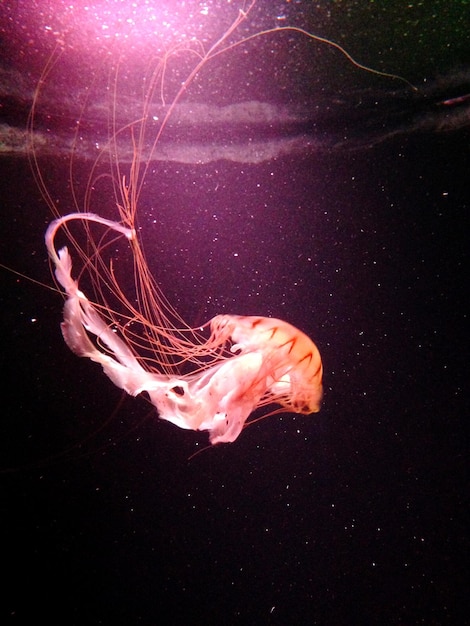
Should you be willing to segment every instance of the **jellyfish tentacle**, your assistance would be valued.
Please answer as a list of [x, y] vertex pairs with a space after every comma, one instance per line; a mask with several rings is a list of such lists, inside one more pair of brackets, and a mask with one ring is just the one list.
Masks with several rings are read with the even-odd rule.
[[[65, 290], [67, 297], [64, 307], [64, 319], [60, 326], [65, 342], [72, 351], [79, 356], [89, 358], [93, 361], [101, 364], [106, 374], [116, 385], [132, 395], [137, 395], [137, 390], [142, 384], [142, 377], [147, 373], [142, 367], [133, 353], [120, 337], [116, 335], [86, 296], [79, 288], [78, 281], [72, 278], [72, 259], [66, 247], [56, 251], [54, 241], [57, 231], [70, 220], [78, 220], [95, 222], [106, 226], [121, 233], [131, 240], [135, 237], [135, 231], [91, 213], [73, 213], [53, 221], [48, 227], [45, 237], [48, 253], [55, 266], [55, 274], [59, 283]], [[90, 334], [98, 338], [109, 350], [111, 354], [106, 354], [97, 348], [90, 338]]]

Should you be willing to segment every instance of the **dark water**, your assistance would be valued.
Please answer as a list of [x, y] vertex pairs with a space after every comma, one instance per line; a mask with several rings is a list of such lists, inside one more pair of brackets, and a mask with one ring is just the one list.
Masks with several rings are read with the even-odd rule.
[[[1, 271], [2, 351], [1, 492], [4, 581], [0, 610], [4, 622], [67, 624], [155, 624], [165, 613], [165, 624], [466, 624], [468, 535], [466, 527], [468, 433], [467, 312], [469, 157], [468, 102], [454, 100], [466, 94], [467, 75], [457, 53], [454, 69], [447, 56], [418, 95], [373, 84], [347, 91], [333, 104], [328, 93], [315, 119], [304, 115], [291, 126], [278, 122], [268, 139], [263, 124], [247, 127], [269, 154], [273, 135], [284, 140], [303, 137], [301, 148], [252, 162], [236, 123], [227, 126], [237, 160], [222, 154], [201, 164], [162, 159], [148, 177], [141, 204], [143, 232], [153, 272], [171, 300], [189, 323], [198, 324], [220, 312], [269, 315], [286, 319], [308, 333], [319, 346], [324, 362], [325, 397], [321, 412], [314, 416], [277, 415], [247, 428], [235, 443], [210, 449], [189, 460], [207, 442], [207, 434], [184, 431], [159, 420], [144, 399], [123, 398], [95, 364], [74, 357], [60, 338], [61, 296], [10, 272]], [[23, 150], [0, 161], [2, 209], [1, 262], [30, 277], [52, 285], [42, 237], [50, 216], [35, 185]], [[41, 156], [41, 166], [64, 213], [68, 211], [68, 163], [55, 112], [53, 150]], [[208, 131], [203, 114], [193, 126], [193, 146], [199, 156], [223, 141], [220, 129]], [[24, 101], [10, 97], [4, 120], [17, 129], [29, 102], [26, 91]], [[77, 178], [86, 180], [90, 160], [84, 152], [77, 157]], [[184, 153], [169, 133], [173, 156]], [[68, 113], [59, 116], [66, 137]], [[263, 98], [281, 111], [279, 98]], [[446, 69], [447, 78], [437, 77], [439, 67]], [[299, 111], [298, 99], [288, 109]]]

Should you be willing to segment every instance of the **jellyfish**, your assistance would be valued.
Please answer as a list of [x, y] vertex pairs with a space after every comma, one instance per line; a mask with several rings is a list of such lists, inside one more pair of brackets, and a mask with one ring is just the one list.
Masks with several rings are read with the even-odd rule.
[[[129, 82], [129, 64], [124, 51], [116, 60], [112, 53], [105, 53], [105, 75], [109, 78], [105, 91], [111, 99], [107, 141], [86, 141], [81, 132], [88, 104], [87, 99], [81, 106], [70, 156], [70, 189], [73, 209], [63, 216], [39, 167], [39, 157], [50, 144], [48, 135], [36, 134], [36, 113], [41, 94], [52, 72], [59, 66], [64, 42], [60, 43], [47, 64], [37, 88], [29, 120], [33, 171], [43, 196], [55, 218], [46, 230], [45, 241], [57, 284], [65, 298], [61, 330], [65, 342], [73, 353], [99, 364], [108, 378], [118, 387], [132, 396], [145, 395], [161, 418], [181, 428], [208, 432], [211, 444], [234, 442], [245, 426], [254, 421], [255, 410], [262, 409], [261, 418], [281, 411], [308, 415], [319, 411], [322, 398], [322, 362], [318, 348], [306, 334], [286, 321], [261, 315], [219, 314], [197, 328], [189, 326], [169, 301], [152, 275], [141, 239], [139, 209], [141, 195], [154, 162], [163, 159], [156, 156], [169, 123], [178, 111], [177, 107], [194, 81], [213, 59], [260, 37], [278, 36], [284, 32], [290, 37], [306, 37], [315, 42], [332, 47], [356, 68], [389, 78], [405, 79], [369, 68], [355, 60], [340, 45], [295, 27], [282, 27], [250, 33], [246, 28], [237, 39], [238, 26], [247, 20], [255, 0], [243, 3], [231, 25], [210, 45], [193, 37], [183, 36], [173, 42], [159, 41], [155, 55], [140, 55], [145, 65], [141, 90], [141, 107], [126, 118], [121, 115], [121, 107], [128, 109], [131, 102], [126, 92], [120, 100], [119, 81]], [[80, 193], [74, 182], [75, 158], [86, 145], [98, 150], [84, 192]], [[120, 238], [126, 240], [134, 278], [130, 293], [123, 287], [112, 251]], [[246, 103], [238, 108], [220, 111], [219, 123], [237, 110], [242, 123], [264, 111], [263, 123], [270, 124], [272, 109]], [[96, 188], [111, 180], [113, 215], [97, 210]], [[101, 102], [91, 102], [93, 112], [101, 110]], [[67, 238], [67, 245], [57, 246], [58, 236]], [[174, 63], [182, 59], [182, 65], [175, 70]], [[100, 79], [96, 74], [92, 85], [98, 85]], [[291, 121], [290, 113], [281, 123]], [[79, 260], [79, 271], [72, 267]]]
[[[211, 444], [235, 441], [246, 424], [253, 422], [255, 410], [261, 409], [261, 418], [281, 411], [307, 415], [319, 412], [322, 398], [322, 362], [318, 348], [306, 334], [286, 321], [261, 315], [219, 314], [200, 326], [190, 327], [175, 309], [151, 273], [142, 240], [139, 210], [142, 193], [155, 162], [166, 160], [160, 149], [171, 119], [177, 127], [185, 110], [178, 108], [185, 95], [213, 59], [261, 38], [286, 35], [288, 43], [294, 36], [330, 46], [357, 69], [394, 79], [402, 78], [373, 69], [358, 62], [340, 45], [296, 27], [285, 26], [251, 32], [248, 18], [256, 2], [243, 0], [231, 23], [219, 37], [197, 37], [173, 33], [174, 39], [152, 31], [148, 54], [133, 55], [132, 49], [146, 39], [131, 32], [105, 45], [103, 67], [107, 82], [103, 92], [110, 102], [107, 138], [87, 139], [86, 110], [96, 113], [105, 109], [104, 101], [92, 100], [100, 80], [99, 70], [80, 72], [92, 79], [77, 109], [75, 139], [51, 144], [49, 127], [42, 135], [36, 131], [37, 110], [43, 92], [66, 49], [66, 37], [59, 39], [39, 81], [29, 119], [32, 166], [39, 188], [55, 219], [47, 227], [45, 241], [57, 284], [65, 298], [61, 328], [64, 341], [74, 354], [98, 363], [112, 383], [132, 396], [145, 395], [162, 419], [187, 430], [208, 431]], [[61, 144], [70, 150], [69, 179], [72, 207], [64, 216], [40, 168], [40, 157]], [[256, 118], [262, 125], [270, 126], [274, 115], [281, 125], [296, 122], [296, 112], [248, 102], [232, 107], [207, 110], [206, 123], [223, 124], [227, 116], [237, 115], [239, 125]], [[118, 241], [124, 240], [130, 255], [132, 286], [123, 286], [117, 259], [112, 255]], [[75, 157], [87, 159], [96, 153], [84, 191], [75, 184]], [[105, 184], [111, 193], [112, 214], [108, 205], [104, 207], [96, 189]], [[134, 93], [140, 93], [140, 104], [126, 92], [120, 93], [120, 83], [133, 84]], [[190, 119], [198, 109], [197, 103], [185, 109]], [[125, 46], [128, 41], [131, 47], [116, 54], [115, 46]], [[135, 88], [138, 72], [143, 71], [141, 85]], [[57, 238], [66, 238], [68, 245], [57, 245]], [[211, 147], [215, 159], [224, 155]], [[296, 143], [288, 140], [281, 152]], [[265, 149], [268, 159], [277, 154]], [[78, 48], [75, 40], [70, 50]], [[238, 34], [242, 22], [246, 27]]]
[[[144, 394], [156, 409], [159, 417], [181, 428], [208, 432], [211, 444], [234, 442], [256, 410], [262, 409], [261, 418], [281, 411], [308, 415], [319, 411], [322, 398], [322, 362], [318, 348], [306, 334], [286, 321], [259, 315], [219, 314], [197, 328], [187, 324], [168, 300], [151, 272], [141, 239], [139, 209], [141, 195], [154, 162], [163, 159], [156, 156], [170, 120], [182, 113], [177, 108], [190, 87], [212, 60], [258, 38], [287, 34], [288, 38], [301, 37], [330, 46], [356, 68], [387, 78], [406, 80], [358, 63], [342, 46], [296, 27], [285, 26], [251, 33], [247, 26], [238, 37], [239, 26], [246, 21], [255, 3], [243, 1], [230, 26], [212, 43], [185, 35], [170, 41], [162, 39], [154, 43], [155, 55], [139, 55], [145, 66], [141, 89], [141, 107], [126, 118], [121, 116], [121, 107], [128, 110], [132, 102], [126, 92], [120, 100], [119, 86], [121, 77], [126, 84], [131, 76], [126, 51], [114, 58], [113, 50], [105, 52], [105, 74], [109, 78], [105, 91], [111, 98], [107, 141], [86, 141], [81, 132], [88, 102], [84, 102], [79, 113], [70, 158], [70, 184], [73, 208], [65, 216], [60, 212], [39, 165], [39, 156], [50, 144], [48, 134], [40, 136], [35, 133], [36, 112], [42, 89], [57, 66], [65, 44], [61, 41], [47, 64], [36, 91], [30, 116], [31, 158], [38, 185], [55, 218], [46, 230], [45, 241], [58, 287], [64, 292], [65, 300], [61, 329], [64, 340], [73, 353], [99, 364], [108, 378], [118, 387], [132, 396]], [[211, 108], [208, 119], [220, 123], [237, 110], [240, 124], [262, 113], [261, 123], [271, 125], [272, 108], [245, 103], [238, 107], [221, 110], [218, 119]], [[88, 145], [98, 150], [84, 191], [81, 195], [74, 183], [74, 155]], [[131, 256], [134, 281], [129, 294], [122, 285], [112, 250], [120, 238], [126, 239]], [[96, 212], [96, 187], [109, 180], [115, 204], [110, 218], [103, 210]], [[56, 246], [57, 236], [68, 238], [66, 246]], [[102, 109], [101, 102], [91, 102], [94, 113]], [[292, 122], [293, 111], [279, 122]], [[99, 85], [99, 77], [95, 74], [92, 85]], [[81, 263], [78, 271], [72, 269], [77, 260]], [[125, 42], [132, 39], [126, 35], [117, 41]]]
[[161, 353], [157, 359], [163, 365], [163, 354], [173, 354], [200, 366], [194, 371], [184, 375], [178, 374], [178, 366], [167, 361], [161, 372], [145, 365], [125, 339], [105, 318], [99, 307], [88, 299], [72, 276], [72, 259], [66, 246], [56, 251], [55, 237], [58, 230], [72, 220], [104, 226], [125, 236], [133, 246], [138, 246], [135, 230], [91, 213], [72, 213], [50, 223], [45, 236], [48, 253], [55, 267], [55, 278], [66, 294], [61, 330], [66, 344], [78, 356], [88, 358], [102, 366], [104, 372], [116, 386], [133, 396], [146, 392], [160, 418], [186, 429], [209, 431], [211, 444], [232, 442], [238, 437], [249, 417], [259, 407], [277, 403], [285, 411], [307, 414], [319, 411], [322, 394], [322, 363], [318, 349], [309, 337], [287, 322], [268, 317], [219, 314], [209, 321], [210, 337], [205, 341], [191, 345], [189, 341], [183, 342], [175, 335], [176, 328], [154, 328], [154, 350]]
[[[212, 58], [242, 43], [233, 38], [239, 24], [249, 16], [247, 11], [240, 11], [231, 26], [207, 49], [195, 38], [186, 38], [158, 53], [144, 77], [142, 107], [129, 122], [120, 118], [118, 90], [120, 72], [125, 64], [124, 56], [111, 66], [108, 93], [112, 94], [108, 139], [99, 149], [82, 196], [74, 186], [74, 157], [83, 138], [79, 119], [70, 159], [70, 187], [72, 191], [72, 210], [64, 215], [58, 209], [39, 166], [39, 158], [44, 142], [35, 142], [36, 109], [44, 86], [60, 61], [61, 51], [49, 61], [37, 89], [30, 116], [31, 158], [39, 187], [54, 216], [45, 233], [45, 241], [56, 283], [65, 298], [61, 328], [64, 341], [75, 355], [89, 359], [100, 366], [111, 382], [131, 396], [143, 395], [154, 406], [159, 417], [183, 429], [208, 432], [211, 444], [234, 442], [259, 408], [257, 420], [280, 411], [308, 415], [319, 411], [322, 397], [322, 362], [318, 348], [306, 334], [286, 321], [260, 315], [219, 314], [200, 326], [190, 327], [171, 304], [152, 275], [141, 239], [139, 213], [140, 197], [163, 134], [178, 104], [195, 78]], [[123, 286], [113, 251], [118, 244], [125, 244], [134, 279], [129, 292]], [[186, 79], [180, 82], [167, 105], [167, 82], [173, 59], [186, 57]], [[114, 214], [96, 210], [96, 189], [104, 180], [113, 194]], [[131, 152], [130, 160], [122, 158], [124, 147]], [[58, 238], [66, 239], [66, 245], [58, 245]], [[80, 116], [86, 115], [86, 102]], [[155, 103], [161, 102], [156, 115]]]

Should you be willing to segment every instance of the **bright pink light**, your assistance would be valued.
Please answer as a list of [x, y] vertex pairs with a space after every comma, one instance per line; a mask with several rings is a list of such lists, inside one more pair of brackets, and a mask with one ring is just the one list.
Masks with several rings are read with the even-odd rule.
[[212, 16], [209, 2], [176, 2], [172, 0], [99, 0], [95, 1], [75, 0], [18, 0], [13, 18], [23, 35], [29, 38], [30, 42], [39, 44], [43, 39], [52, 40], [75, 50], [91, 53], [96, 49], [118, 46], [120, 51], [142, 53], [145, 47], [151, 45], [169, 46], [185, 38], [199, 37], [203, 33], [207, 33], [208, 21]]

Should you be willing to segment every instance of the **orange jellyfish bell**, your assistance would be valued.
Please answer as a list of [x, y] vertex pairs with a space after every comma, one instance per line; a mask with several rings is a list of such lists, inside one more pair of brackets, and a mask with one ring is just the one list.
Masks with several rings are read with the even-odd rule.
[[212, 341], [217, 345], [224, 345], [230, 340], [232, 357], [194, 376], [189, 376], [186, 384], [179, 380], [163, 392], [160, 386], [153, 392], [147, 390], [161, 417], [182, 427], [210, 431], [210, 443], [232, 442], [238, 437], [251, 413], [258, 407], [276, 402], [290, 412], [309, 414], [319, 411], [322, 394], [322, 364], [319, 352], [314, 343], [303, 333], [293, 326], [281, 320], [255, 316], [219, 315], [211, 319]]
[[[289, 412], [308, 414], [319, 411], [322, 394], [322, 363], [318, 349], [310, 338], [289, 323], [276, 319], [253, 316], [219, 315], [210, 320], [211, 335], [206, 341], [190, 346], [175, 339], [170, 329], [160, 328], [157, 334], [164, 339], [154, 345], [155, 361], [161, 368], [142, 360], [127, 341], [123, 331], [107, 321], [103, 308], [91, 302], [79, 288], [78, 281], [72, 278], [72, 260], [66, 247], [56, 252], [54, 241], [57, 230], [72, 220], [99, 224], [122, 234], [137, 246], [135, 231], [120, 224], [91, 213], [73, 213], [53, 221], [46, 231], [46, 244], [50, 257], [54, 264], [56, 279], [66, 292], [62, 330], [65, 342], [74, 353], [100, 363], [105, 373], [115, 385], [133, 396], [146, 392], [161, 418], [185, 429], [209, 431], [211, 443], [232, 442], [238, 437], [251, 413], [257, 408], [276, 403]], [[197, 365], [193, 373], [183, 374], [163, 356], [171, 353]]]
[[319, 411], [322, 394], [322, 364], [320, 354], [316, 346], [308, 336], [287, 322], [274, 318], [251, 316], [227, 315], [218, 315], [211, 320], [211, 328], [214, 334], [234, 342], [231, 348], [231, 352], [240, 354], [262, 352], [267, 385], [266, 389], [273, 401], [278, 403], [290, 411], [308, 414]]

